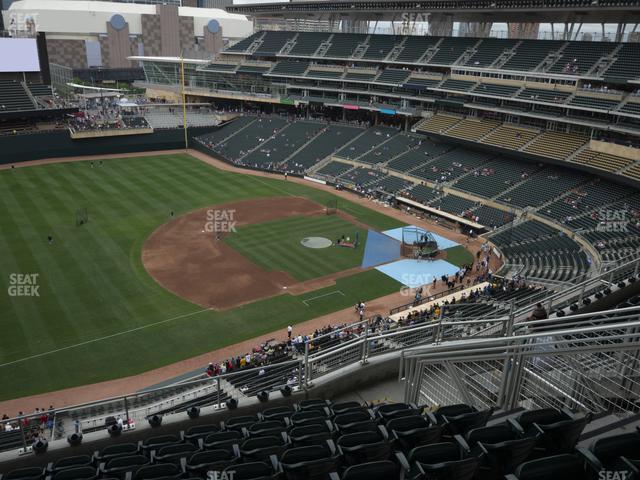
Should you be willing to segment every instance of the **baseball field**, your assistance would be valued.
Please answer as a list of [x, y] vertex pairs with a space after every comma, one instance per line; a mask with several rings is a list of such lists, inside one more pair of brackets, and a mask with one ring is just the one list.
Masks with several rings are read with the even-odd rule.
[[[0, 392], [0, 400], [14, 398], [132, 375], [246, 340], [365, 301], [398, 291], [400, 284], [376, 270], [359, 270], [363, 250], [337, 247], [316, 250], [300, 245], [304, 237], [317, 236], [332, 239], [358, 234], [361, 243], [366, 240], [367, 226], [380, 231], [401, 226], [397, 220], [340, 198], [338, 215], [324, 215], [324, 206], [337, 197], [328, 192], [287, 181], [222, 171], [184, 154], [125, 158], [52, 164], [0, 171]], [[216, 205], [237, 215], [237, 230], [216, 239], [201, 227]], [[236, 268], [245, 264], [248, 284], [229, 285], [225, 268]], [[182, 295], [179, 289], [188, 287], [194, 296]], [[267, 284], [272, 290], [259, 291]], [[223, 297], [234, 301], [225, 305]]]

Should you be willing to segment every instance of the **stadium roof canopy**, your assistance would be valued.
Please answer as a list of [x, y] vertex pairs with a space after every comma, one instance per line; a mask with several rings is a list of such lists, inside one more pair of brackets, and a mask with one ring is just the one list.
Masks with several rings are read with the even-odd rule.
[[453, 21], [485, 22], [582, 23], [624, 23], [631, 24], [640, 22], [640, 3], [636, 0], [393, 0], [350, 0], [346, 1], [332, 0], [243, 4], [226, 7], [228, 12], [256, 17], [314, 19], [335, 19], [340, 16], [345, 19], [413, 22], [420, 21], [428, 21], [428, 14], [437, 14], [450, 16]]
[[[116, 14], [121, 14], [129, 26], [130, 34], [140, 34], [142, 30], [142, 15], [156, 15], [156, 4], [121, 3], [100, 1], [68, 0], [19, 0], [13, 2], [9, 8], [3, 12], [5, 25], [10, 25], [12, 16], [17, 16], [18, 20], [23, 16], [30, 16], [34, 17], [38, 30], [58, 35], [71, 34], [97, 34], [106, 33], [106, 23]], [[178, 14], [182, 17], [192, 17], [194, 21], [194, 36], [202, 35], [202, 28], [212, 19], [216, 19], [223, 28], [224, 36], [234, 38], [240, 38], [250, 35], [252, 31], [252, 23], [243, 15], [233, 14], [220, 9], [215, 9], [188, 7], [178, 7]]]

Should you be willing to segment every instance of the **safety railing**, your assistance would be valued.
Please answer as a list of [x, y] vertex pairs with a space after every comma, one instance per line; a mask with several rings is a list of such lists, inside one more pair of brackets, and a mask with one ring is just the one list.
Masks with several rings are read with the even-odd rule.
[[638, 412], [640, 396], [640, 306], [608, 312], [609, 318], [580, 315], [563, 319], [563, 326], [555, 325], [553, 320], [527, 322], [517, 325], [515, 334], [485, 339], [471, 339], [461, 344], [448, 343], [410, 349], [403, 351], [401, 374], [405, 379], [405, 400], [430, 405], [466, 403], [482, 408], [495, 407], [504, 409], [525, 408], [565, 407], [586, 412], [607, 412], [624, 416]]

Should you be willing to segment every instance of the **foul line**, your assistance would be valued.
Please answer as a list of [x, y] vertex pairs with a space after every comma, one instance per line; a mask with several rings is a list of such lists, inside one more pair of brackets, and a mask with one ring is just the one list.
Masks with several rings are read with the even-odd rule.
[[302, 301], [302, 303], [304, 303], [307, 307], [311, 306], [306, 302], [311, 302], [311, 301], [335, 294], [339, 294], [343, 296], [346, 296], [342, 291], [338, 290], [330, 292], [329, 292], [325, 294], [307, 299]]
[[214, 310], [209, 308], [189, 313], [180, 315], [157, 322], [148, 324], [128, 330], [98, 338], [86, 341], [72, 345], [26, 357], [16, 360], [0, 364], [0, 368], [34, 359], [67, 350], [116, 337], [165, 323], [199, 314], [205, 312]]

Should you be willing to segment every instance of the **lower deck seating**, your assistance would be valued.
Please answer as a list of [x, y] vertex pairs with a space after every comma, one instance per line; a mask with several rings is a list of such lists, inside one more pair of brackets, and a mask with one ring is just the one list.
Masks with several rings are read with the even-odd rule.
[[335, 161], [331, 161], [318, 170], [317, 173], [331, 177], [337, 177], [348, 171], [354, 167], [350, 164]]
[[522, 266], [521, 275], [528, 278], [532, 277], [558, 281], [568, 281], [584, 273], [589, 269], [590, 261], [582, 250], [579, 244], [546, 224], [535, 221], [526, 221], [489, 237], [509, 260], [510, 264], [517, 264]]

